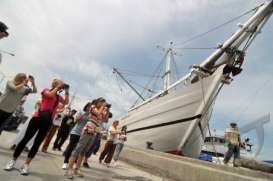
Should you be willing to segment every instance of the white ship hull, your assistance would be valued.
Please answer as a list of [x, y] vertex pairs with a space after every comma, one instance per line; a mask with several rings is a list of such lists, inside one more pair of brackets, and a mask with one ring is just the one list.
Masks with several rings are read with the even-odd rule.
[[151, 147], [155, 150], [166, 152], [181, 151], [184, 156], [197, 157], [201, 150], [201, 146], [206, 135], [207, 127], [211, 114], [213, 106], [213, 101], [222, 79], [222, 66], [214, 74], [198, 82], [184, 87], [180, 90], [175, 90], [171, 91], [166, 95], [157, 98], [129, 112], [122, 120], [122, 124], [128, 126], [128, 139], [127, 144], [133, 146], [144, 149], [147, 148], [147, 142], [151, 142]]

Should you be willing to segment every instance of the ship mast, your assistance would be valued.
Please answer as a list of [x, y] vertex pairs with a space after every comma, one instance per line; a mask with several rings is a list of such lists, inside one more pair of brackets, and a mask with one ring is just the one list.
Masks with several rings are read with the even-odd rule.
[[173, 42], [170, 42], [170, 46], [166, 51], [166, 57], [165, 55], [166, 59], [165, 71], [164, 75], [163, 90], [166, 91], [167, 91], [169, 86], [170, 86], [171, 82], [171, 64], [173, 60], [172, 59], [173, 55], [173, 51], [172, 46], [173, 46]]

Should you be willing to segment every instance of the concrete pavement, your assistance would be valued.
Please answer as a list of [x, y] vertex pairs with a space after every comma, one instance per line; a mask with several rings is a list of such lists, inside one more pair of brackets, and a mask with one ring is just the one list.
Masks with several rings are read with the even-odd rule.
[[208, 162], [203, 161], [196, 159], [178, 156], [152, 150], [146, 150], [138, 149], [127, 146], [125, 146], [120, 158], [130, 164], [135, 165], [147, 170], [151, 173], [155, 173], [164, 177], [170, 178], [174, 180], [184, 181], [273, 181], [273, 174], [266, 173], [259, 171], [252, 170], [238, 167], [239, 168], [230, 167], [223, 165], [219, 165]]
[[[33, 161], [30, 168], [30, 174], [27, 176], [21, 176], [18, 170], [14, 170], [10, 172], [4, 171], [3, 169], [8, 161], [9, 161], [13, 152], [9, 148], [12, 142], [16, 135], [15, 133], [3, 132], [0, 136], [0, 181], [7, 181], [11, 180], [14, 181], [50, 181], [69, 180], [64, 177], [64, 172], [61, 168], [63, 161], [63, 157], [61, 156], [61, 152], [55, 151], [51, 151], [51, 147], [49, 147], [49, 153], [46, 154], [41, 152], [40, 151]], [[79, 178], [75, 177], [74, 180], [105, 181], [156, 181], [165, 181], [167, 180], [141, 170], [133, 166], [127, 164], [123, 162], [119, 162], [117, 166], [108, 168], [104, 164], [99, 164], [98, 160], [98, 156], [93, 156], [90, 163], [91, 168], [87, 169], [83, 168], [84, 178]], [[19, 169], [23, 162], [26, 157], [26, 153], [23, 153], [19, 160], [17, 161], [16, 168]]]

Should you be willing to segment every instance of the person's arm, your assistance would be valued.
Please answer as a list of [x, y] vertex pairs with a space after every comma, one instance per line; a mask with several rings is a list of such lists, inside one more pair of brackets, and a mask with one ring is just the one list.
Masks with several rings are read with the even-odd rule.
[[65, 89], [65, 97], [62, 103], [65, 105], [67, 105], [69, 102], [69, 89]]
[[32, 91], [29, 93], [37, 93], [37, 88], [35, 82], [35, 80], [33, 76], [29, 76], [29, 80], [31, 83], [32, 87]]
[[110, 134], [120, 134], [121, 132], [122, 131], [118, 130], [111, 129], [109, 130]]
[[7, 87], [8, 87], [13, 90], [17, 90], [17, 91], [21, 89], [21, 88], [25, 86], [25, 81], [22, 83], [18, 85], [15, 85], [12, 81], [8, 81], [7, 83]]
[[70, 111], [68, 110], [64, 110], [64, 116], [70, 116]]
[[41, 103], [39, 102], [41, 101], [37, 101], [35, 105], [34, 109], [39, 109]]
[[42, 92], [43, 96], [50, 98], [54, 97], [55, 95], [56, 97], [57, 92], [59, 89], [59, 87], [55, 87], [54, 89], [48, 90], [48, 89]]
[[57, 112], [60, 113], [64, 111], [65, 107], [62, 103], [59, 103], [58, 105]]
[[87, 116], [88, 113], [86, 112], [84, 113], [78, 113], [75, 119], [75, 123], [79, 122], [80, 121], [85, 117], [83, 116]]

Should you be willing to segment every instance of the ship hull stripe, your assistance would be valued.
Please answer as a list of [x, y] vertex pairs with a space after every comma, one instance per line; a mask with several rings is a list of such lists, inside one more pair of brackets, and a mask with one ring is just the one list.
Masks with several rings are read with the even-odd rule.
[[191, 121], [195, 119], [199, 119], [203, 116], [200, 114], [197, 115], [192, 117], [190, 117], [181, 119], [169, 122], [158, 124], [153, 125], [139, 128], [134, 129], [127, 131], [127, 133], [131, 133], [145, 130], [150, 129], [161, 127], [172, 125], [181, 123]]

